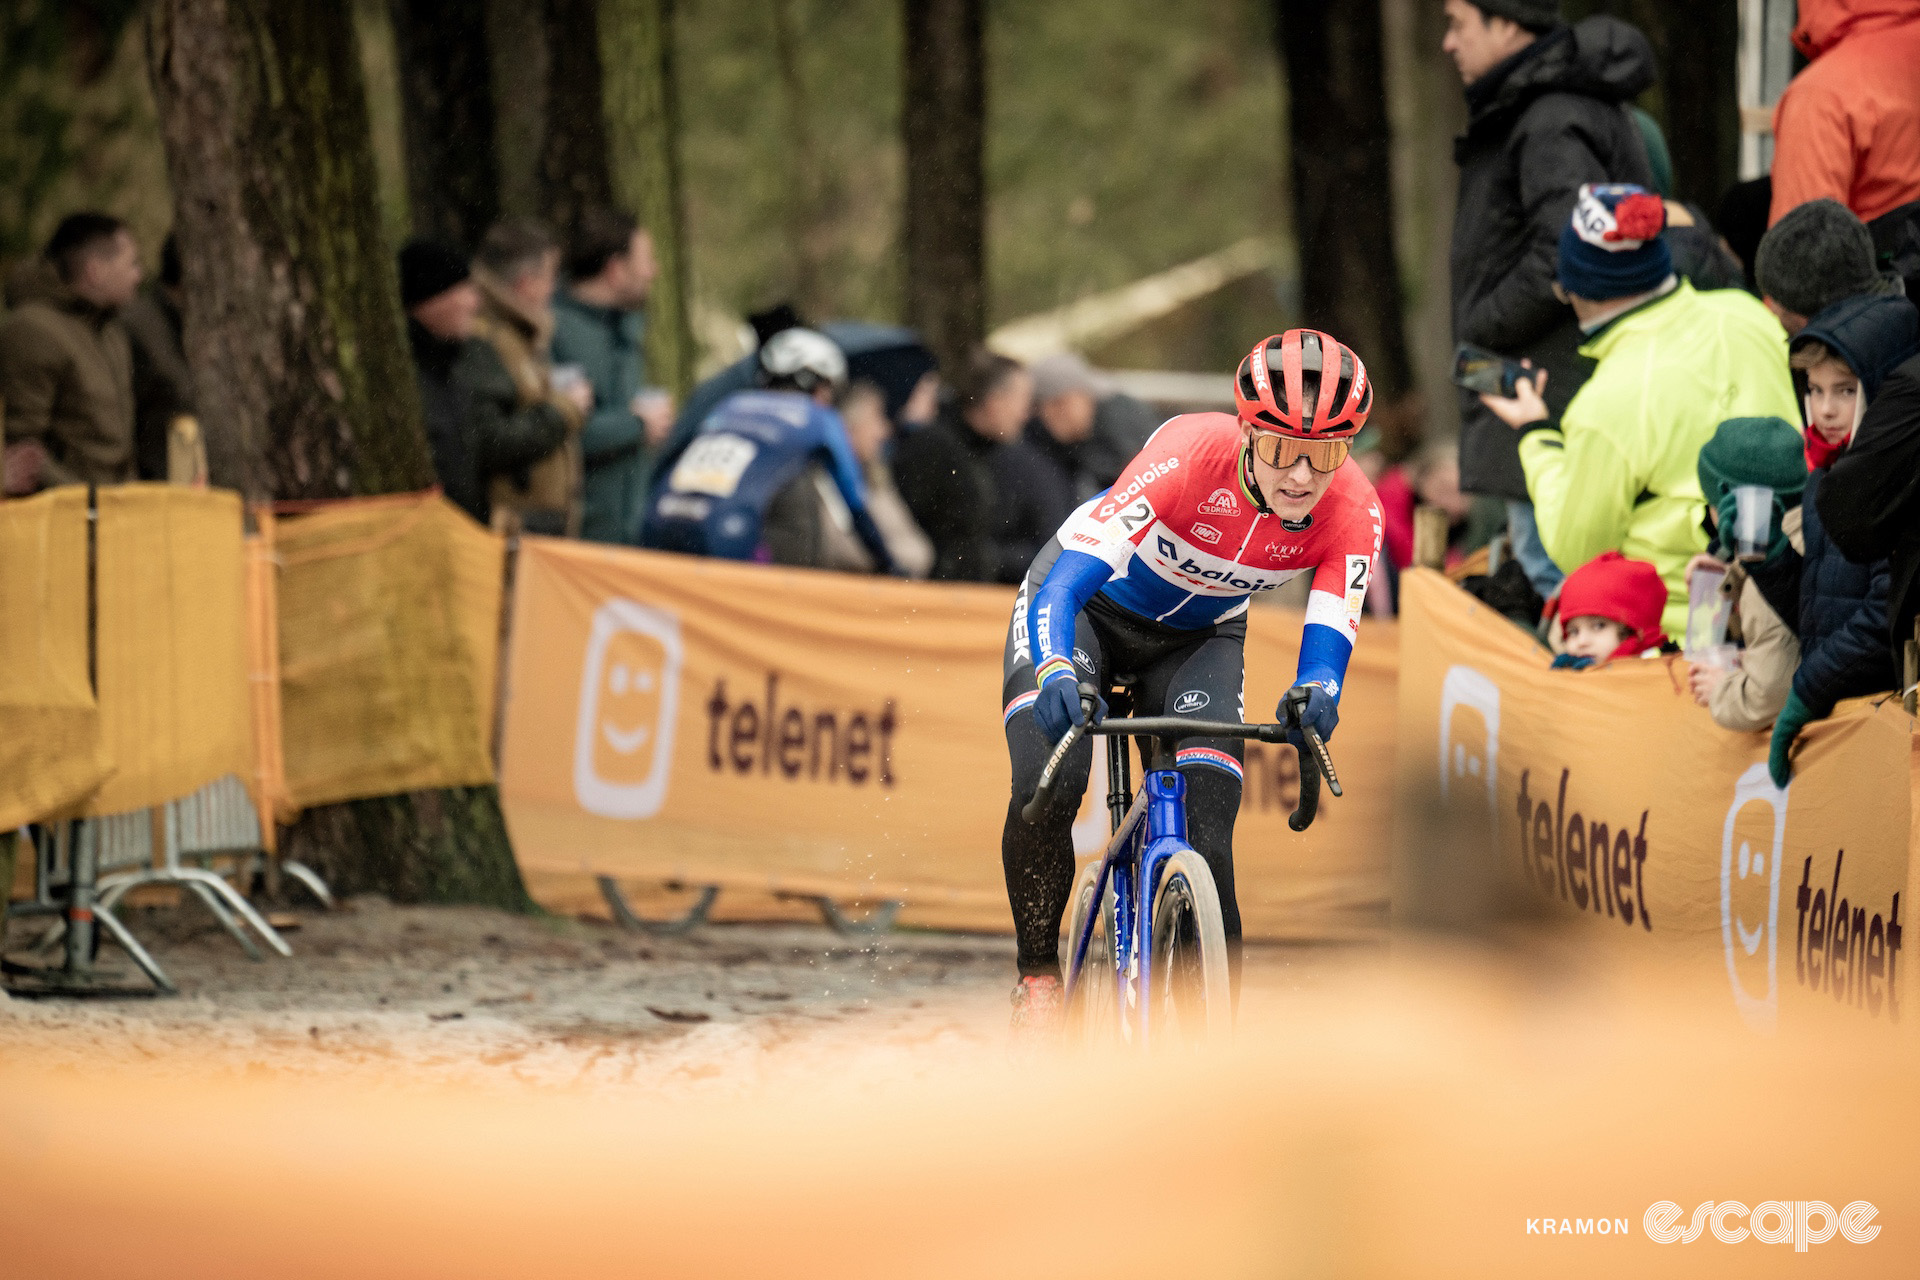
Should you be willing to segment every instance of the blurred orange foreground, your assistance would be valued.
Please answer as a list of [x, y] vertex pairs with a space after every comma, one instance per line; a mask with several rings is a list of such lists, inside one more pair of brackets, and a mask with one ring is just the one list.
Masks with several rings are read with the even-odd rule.
[[[1730, 1032], [1656, 971], [1593, 970], [1591, 958], [1544, 949], [1505, 964], [1403, 947], [1391, 963], [1356, 962], [1352, 975], [1244, 1017], [1236, 1044], [1209, 1057], [1168, 1052], [1148, 1058], [964, 1056], [911, 1086], [849, 1071], [776, 1078], [751, 1093], [634, 1088], [595, 1095], [503, 1090], [429, 1093], [386, 1078], [318, 1086], [219, 1061], [52, 1076], [15, 1057], [0, 1067], [0, 1272], [8, 1276], [441, 1278], [671, 1276], [1634, 1276], [1913, 1275], [1920, 1210], [1912, 1038], [1836, 1022], [1791, 1041]], [[1662, 1199], [1682, 1205], [1682, 1228], [1702, 1201], [1873, 1201], [1879, 1238], [1812, 1245], [1650, 1241], [1643, 1218]], [[1628, 1234], [1538, 1234], [1546, 1220], [1627, 1220]]]

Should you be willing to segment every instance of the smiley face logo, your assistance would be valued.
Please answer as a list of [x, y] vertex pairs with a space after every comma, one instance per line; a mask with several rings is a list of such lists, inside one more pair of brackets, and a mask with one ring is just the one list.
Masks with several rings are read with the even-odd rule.
[[1736, 1006], [1744, 1019], [1758, 1029], [1772, 1029], [1777, 1015], [1777, 963], [1779, 896], [1788, 792], [1773, 786], [1766, 763], [1752, 766], [1738, 779], [1724, 825], [1720, 881], [1723, 943]]
[[[1452, 810], [1473, 810], [1472, 829], [1484, 822], [1489, 846], [1500, 843], [1500, 685], [1469, 666], [1451, 666], [1440, 684], [1440, 801]], [[1484, 816], [1477, 812], [1484, 801]]]
[[575, 799], [590, 813], [609, 818], [632, 819], [652, 816], [665, 803], [682, 665], [682, 647], [678, 621], [673, 615], [622, 598], [604, 603], [593, 617], [582, 674], [574, 766]]

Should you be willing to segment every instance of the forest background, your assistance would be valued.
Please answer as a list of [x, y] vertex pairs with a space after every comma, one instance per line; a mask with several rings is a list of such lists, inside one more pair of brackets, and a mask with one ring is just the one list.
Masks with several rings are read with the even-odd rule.
[[[1253, 338], [1303, 319], [1292, 106], [1283, 33], [1320, 23], [1336, 60], [1358, 5], [1282, 0], [983, 0], [985, 326], [1068, 304], [1257, 236], [1273, 248], [1269, 267], [1083, 353], [1102, 366], [1226, 372]], [[738, 353], [730, 344], [745, 313], [788, 299], [813, 318], [908, 319], [903, 250], [905, 11], [901, 0], [676, 0], [668, 12], [692, 326], [702, 371]], [[173, 222], [173, 200], [149, 76], [142, 0], [8, 0], [0, 44], [0, 263], [34, 251], [64, 212], [95, 206], [129, 219], [151, 259]], [[478, 42], [490, 113], [491, 157], [460, 177], [492, 187], [477, 198], [482, 212], [556, 219], [556, 122], [599, 67], [578, 65], [594, 41], [594, 0], [345, 0], [352, 10], [389, 245], [437, 219], [409, 194], [407, 23], [432, 72], [445, 73], [449, 45]], [[1375, 25], [1380, 49], [1385, 147], [1338, 119], [1307, 144], [1382, 149], [1384, 166], [1359, 165], [1343, 193], [1387, 214], [1410, 380], [1421, 394], [1407, 440], [1452, 433], [1446, 256], [1453, 202], [1452, 139], [1465, 121], [1459, 80], [1439, 49], [1444, 20], [1438, 0], [1382, 0]], [[1642, 102], [1669, 133], [1681, 194], [1709, 207], [1734, 176], [1733, 4], [1573, 0], [1568, 17], [1608, 11], [1639, 25], [1654, 43], [1664, 75]]]

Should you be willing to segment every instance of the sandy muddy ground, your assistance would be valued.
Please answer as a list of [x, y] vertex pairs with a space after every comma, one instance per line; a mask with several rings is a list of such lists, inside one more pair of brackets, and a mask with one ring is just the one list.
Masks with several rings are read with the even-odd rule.
[[[929, 1069], [951, 1050], [1005, 1042], [1014, 947], [1009, 937], [899, 931], [873, 939], [845, 939], [820, 926], [715, 924], [678, 939], [641, 936], [605, 924], [466, 908], [399, 907], [362, 897], [336, 913], [304, 912], [288, 936], [297, 956], [251, 962], [204, 914], [192, 908], [130, 912], [129, 921], [183, 990], [179, 998], [146, 1000], [12, 1000], [0, 1006], [0, 1046], [80, 1067], [105, 1060], [178, 1062], [209, 1054], [239, 1070], [381, 1074], [417, 1082], [619, 1088], [639, 1084], [706, 1090], [750, 1088], [776, 1075], [854, 1052], [866, 1068], [893, 1078]], [[1268, 1006], [1336, 964], [1346, 948], [1258, 947], [1249, 951], [1246, 1000]], [[17, 946], [29, 931], [17, 923], [11, 941]]]

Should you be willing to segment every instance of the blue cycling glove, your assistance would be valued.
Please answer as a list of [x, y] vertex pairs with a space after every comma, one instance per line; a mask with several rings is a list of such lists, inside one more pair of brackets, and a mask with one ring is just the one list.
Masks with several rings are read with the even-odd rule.
[[[1063, 676], [1046, 683], [1040, 690], [1033, 706], [1035, 720], [1050, 744], [1057, 744], [1073, 726], [1086, 724], [1087, 719], [1081, 700], [1081, 693], [1074, 679]], [[1107, 714], [1104, 700], [1096, 697], [1093, 722], [1098, 723]]]
[[[1281, 701], [1276, 711], [1276, 720], [1289, 724], [1288, 703], [1297, 700], [1298, 695], [1304, 692], [1307, 700], [1298, 717], [1300, 726], [1311, 726], [1324, 743], [1330, 739], [1339, 719], [1337, 699], [1322, 686], [1313, 682], [1294, 686]], [[1303, 733], [1296, 729], [1290, 729], [1287, 740], [1303, 751], [1306, 745]]]

